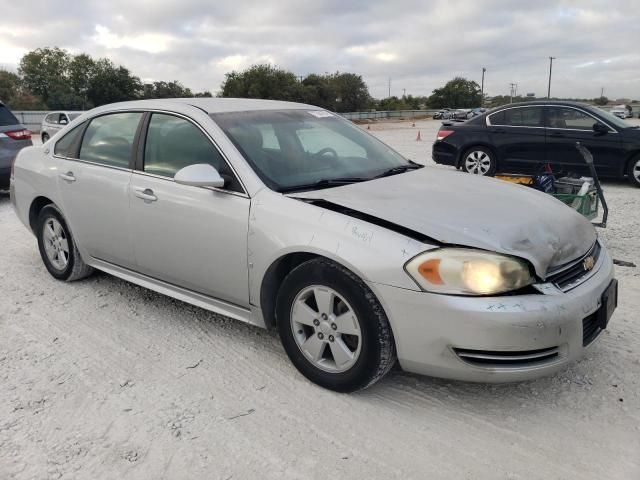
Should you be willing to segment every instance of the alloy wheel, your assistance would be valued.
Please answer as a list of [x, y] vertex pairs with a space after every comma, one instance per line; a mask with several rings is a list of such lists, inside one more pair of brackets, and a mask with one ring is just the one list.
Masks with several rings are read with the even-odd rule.
[[470, 173], [482, 175], [486, 175], [489, 171], [491, 167], [491, 159], [487, 153], [481, 150], [477, 150], [469, 153], [465, 159], [465, 170]]
[[299, 292], [293, 303], [290, 316], [291, 327], [296, 344], [305, 357], [316, 367], [324, 371], [332, 373], [339, 373], [350, 369], [357, 361], [359, 357], [362, 343], [360, 323], [352, 308], [344, 298], [334, 290], [325, 286], [314, 285], [305, 288]]
[[53, 218], [49, 218], [45, 223], [43, 232], [44, 248], [48, 259], [53, 266], [58, 270], [62, 271], [67, 267], [70, 257], [70, 251], [69, 242], [65, 230], [57, 219]]
[[632, 169], [632, 172], [631, 172], [637, 183], [640, 184], [640, 159], [638, 159]]

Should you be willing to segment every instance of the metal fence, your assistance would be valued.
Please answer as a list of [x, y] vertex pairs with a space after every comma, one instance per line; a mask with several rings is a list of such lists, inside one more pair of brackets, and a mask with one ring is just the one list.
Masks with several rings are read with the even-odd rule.
[[42, 122], [49, 111], [11, 111], [25, 127], [36, 134], [40, 132]]
[[399, 110], [395, 111], [369, 111], [355, 112], [341, 113], [340, 115], [349, 120], [362, 120], [369, 119], [373, 120], [378, 119], [401, 118], [407, 118], [409, 119], [423, 117], [429, 117], [439, 110]]

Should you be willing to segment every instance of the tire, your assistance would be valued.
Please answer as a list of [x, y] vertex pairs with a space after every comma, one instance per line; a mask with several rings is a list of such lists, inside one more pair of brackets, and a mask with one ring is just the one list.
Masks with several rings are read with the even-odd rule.
[[48, 141], [50, 137], [49, 136], [47, 133], [43, 133], [41, 137], [42, 141], [42, 143], [46, 143], [46, 141]]
[[628, 180], [633, 186], [640, 187], [640, 154], [630, 160], [627, 171]]
[[93, 272], [93, 268], [85, 264], [81, 257], [69, 228], [59, 209], [53, 203], [43, 207], [38, 216], [36, 232], [40, 254], [45, 266], [51, 275], [56, 279], [69, 282], [85, 278]]
[[351, 392], [366, 388], [381, 379], [394, 365], [396, 359], [395, 344], [390, 326], [384, 310], [373, 293], [361, 279], [345, 268], [327, 259], [317, 258], [301, 264], [289, 273], [281, 285], [276, 302], [276, 317], [281, 340], [288, 357], [297, 369], [309, 380], [325, 388], [339, 392]]
[[474, 146], [465, 151], [461, 158], [460, 166], [464, 172], [485, 176], [494, 176], [497, 169], [497, 164], [495, 155], [490, 149], [480, 146]]

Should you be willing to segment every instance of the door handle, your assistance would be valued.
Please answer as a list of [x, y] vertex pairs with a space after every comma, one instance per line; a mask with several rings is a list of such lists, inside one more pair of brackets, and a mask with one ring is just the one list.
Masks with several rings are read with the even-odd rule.
[[69, 171], [70, 172], [59, 174], [59, 177], [68, 182], [75, 182], [76, 180], [75, 176], [74, 176], [73, 172]]
[[155, 196], [153, 190], [152, 190], [148, 188], [135, 188], [134, 190], [134, 194], [135, 196], [148, 202], [152, 202], [157, 201], [157, 196]]
[[550, 136], [557, 137], [564, 137], [565, 135], [564, 133], [560, 132], [552, 132], [551, 131]]

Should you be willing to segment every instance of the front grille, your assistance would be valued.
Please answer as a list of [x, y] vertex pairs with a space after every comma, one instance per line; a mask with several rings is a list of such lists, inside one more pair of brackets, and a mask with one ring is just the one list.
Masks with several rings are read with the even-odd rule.
[[[563, 291], [567, 291], [577, 286], [587, 279], [591, 273], [595, 271], [594, 267], [598, 260], [601, 252], [601, 246], [597, 240], [592, 247], [585, 255], [565, 266], [560, 267], [550, 274], [546, 281], [553, 283]], [[585, 262], [590, 256], [593, 262], [590, 269], [585, 267]]]
[[602, 330], [599, 323], [598, 318], [598, 310], [592, 314], [582, 320], [583, 326], [583, 346], [586, 346], [593, 342]]
[[541, 364], [553, 361], [559, 357], [559, 346], [535, 350], [521, 351], [497, 351], [475, 350], [455, 348], [452, 350], [464, 361], [470, 364], [483, 367], [518, 368]]

